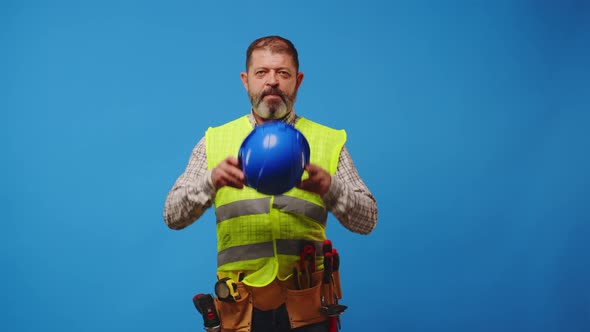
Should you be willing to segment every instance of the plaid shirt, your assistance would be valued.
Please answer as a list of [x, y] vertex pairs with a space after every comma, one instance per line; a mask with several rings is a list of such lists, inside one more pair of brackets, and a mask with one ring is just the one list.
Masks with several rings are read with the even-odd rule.
[[[339, 162], [336, 173], [332, 178], [330, 189], [322, 198], [327, 209], [339, 220], [342, 225], [351, 231], [362, 234], [369, 234], [377, 224], [377, 208], [375, 199], [360, 177], [345, 146], [340, 153]], [[213, 203], [216, 193], [211, 178], [211, 170], [208, 171], [205, 140], [203, 136], [194, 148], [184, 173], [178, 178], [167, 196], [164, 209], [164, 220], [171, 229], [182, 229], [196, 221]], [[292, 111], [285, 121], [294, 125], [299, 117]], [[253, 127], [257, 126], [253, 115], [249, 114], [249, 119]]]

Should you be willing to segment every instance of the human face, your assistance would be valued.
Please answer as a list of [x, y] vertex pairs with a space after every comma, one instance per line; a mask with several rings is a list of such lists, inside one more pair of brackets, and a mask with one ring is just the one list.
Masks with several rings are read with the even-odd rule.
[[283, 53], [274, 53], [267, 49], [259, 49], [252, 52], [249, 68], [247, 73], [241, 73], [242, 82], [249, 96], [251, 102], [254, 115], [258, 123], [284, 118], [288, 114], [292, 112], [296, 97], [297, 91], [303, 79], [303, 73], [297, 72], [291, 56]]

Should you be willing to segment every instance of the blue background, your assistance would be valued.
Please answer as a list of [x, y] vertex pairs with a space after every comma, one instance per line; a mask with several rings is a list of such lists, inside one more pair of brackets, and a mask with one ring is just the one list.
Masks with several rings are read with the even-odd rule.
[[348, 132], [348, 146], [358, 170], [378, 200], [379, 224], [369, 237], [350, 233], [330, 216], [328, 234], [341, 253], [345, 303], [350, 307], [343, 316], [343, 331], [590, 331], [590, 137], [590, 1], [315, 1], [246, 3], [241, 1], [1, 1], [0, 6], [0, 144], [1, 150], [0, 331], [200, 331], [203, 325], [190, 300], [195, 293], [212, 292], [215, 275], [215, 231], [212, 210], [184, 231], [169, 231], [162, 220], [163, 201], [177, 176], [183, 171], [191, 151], [208, 126], [218, 125], [249, 112], [249, 103], [238, 74], [244, 70], [245, 50], [251, 41], [263, 35], [280, 34], [292, 40], [300, 51], [301, 70], [306, 74], [296, 107], [299, 114]]

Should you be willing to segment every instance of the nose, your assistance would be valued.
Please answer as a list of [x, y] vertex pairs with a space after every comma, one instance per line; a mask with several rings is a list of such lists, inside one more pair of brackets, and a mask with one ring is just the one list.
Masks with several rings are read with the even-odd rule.
[[276, 76], [277, 74], [276, 72], [272, 71], [272, 73], [271, 71], [267, 77], [267, 80], [266, 85], [273, 87], [276, 87], [278, 84], [279, 83]]

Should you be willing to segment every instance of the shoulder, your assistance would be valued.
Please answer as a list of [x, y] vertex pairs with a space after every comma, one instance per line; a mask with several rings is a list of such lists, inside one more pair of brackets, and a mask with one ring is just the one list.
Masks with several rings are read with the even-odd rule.
[[303, 117], [300, 117], [295, 127], [301, 130], [315, 133], [319, 133], [323, 135], [334, 135], [340, 137], [346, 141], [346, 131], [343, 129], [336, 129], [319, 123], [308, 119]]
[[337, 130], [339, 130], [322, 124], [304, 117], [299, 117], [297, 125], [311, 126], [317, 128], [326, 129]]
[[210, 127], [209, 126], [208, 131], [214, 130], [223, 129], [225, 130], [229, 128], [233, 128], [248, 125], [249, 123], [248, 116], [246, 115], [244, 116], [243, 116], [225, 123], [218, 126]]

